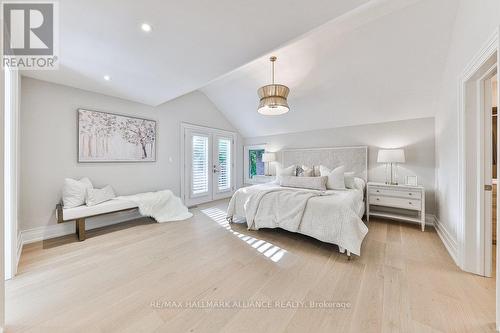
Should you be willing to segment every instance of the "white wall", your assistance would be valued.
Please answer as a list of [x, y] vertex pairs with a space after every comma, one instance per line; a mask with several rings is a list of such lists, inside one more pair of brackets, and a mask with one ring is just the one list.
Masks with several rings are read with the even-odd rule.
[[[20, 229], [25, 230], [52, 225], [56, 223], [54, 208], [60, 200], [64, 177], [78, 178], [88, 175], [97, 188], [108, 184], [112, 185], [117, 194], [124, 195], [145, 191], [164, 189], [171, 189], [175, 194], [180, 195], [180, 122], [186, 122], [234, 131], [233, 127], [215, 107], [205, 95], [199, 92], [193, 92], [157, 107], [152, 107], [116, 98], [55, 84], [23, 77], [22, 81], [21, 126], [21, 174]], [[145, 117], [158, 120], [157, 155], [157, 162], [131, 163], [77, 163], [77, 108], [84, 108]]]
[[265, 143], [268, 151], [278, 151], [285, 148], [305, 148], [351, 146], [365, 145], [369, 147], [368, 155], [368, 176], [370, 181], [385, 181], [385, 166], [376, 163], [378, 148], [404, 148], [407, 162], [399, 167], [399, 181], [403, 183], [405, 175], [417, 175], [420, 183], [426, 187], [426, 205], [427, 213], [433, 214], [435, 210], [434, 204], [435, 180], [435, 151], [434, 118], [417, 119], [356, 126], [342, 127], [337, 128], [267, 136], [246, 139], [244, 144], [258, 144]]
[[439, 101], [437, 105], [436, 127], [437, 185], [437, 214], [440, 226], [456, 243], [456, 232], [459, 219], [458, 174], [459, 163], [458, 158], [458, 90], [459, 78], [474, 56], [489, 39], [500, 24], [500, 0], [484, 0], [478, 1], [462, 0], [458, 10], [447, 62], [442, 84], [442, 88]]

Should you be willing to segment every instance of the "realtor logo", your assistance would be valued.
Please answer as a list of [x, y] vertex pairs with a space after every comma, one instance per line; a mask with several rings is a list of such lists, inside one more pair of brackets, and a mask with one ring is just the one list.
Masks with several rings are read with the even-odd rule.
[[57, 7], [57, 2], [38, 2], [34, 3], [22, 2], [2, 2], [2, 15], [4, 24], [2, 28], [3, 46], [2, 44], [3, 52], [2, 66], [16, 67], [24, 70], [35, 69], [57, 69], [57, 30], [58, 26]]

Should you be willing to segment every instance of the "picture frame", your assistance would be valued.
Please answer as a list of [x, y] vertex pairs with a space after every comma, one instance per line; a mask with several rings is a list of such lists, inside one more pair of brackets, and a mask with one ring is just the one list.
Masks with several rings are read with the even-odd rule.
[[405, 179], [405, 185], [410, 186], [418, 186], [418, 177], [416, 176], [406, 176]]
[[116, 162], [156, 162], [157, 125], [155, 120], [114, 113], [79, 108], [77, 111], [78, 145], [78, 162], [83, 163]]

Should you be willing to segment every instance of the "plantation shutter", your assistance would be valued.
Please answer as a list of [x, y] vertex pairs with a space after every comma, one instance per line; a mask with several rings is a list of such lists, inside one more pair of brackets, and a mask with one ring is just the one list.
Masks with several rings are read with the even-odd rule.
[[193, 195], [204, 193], [208, 192], [209, 188], [208, 179], [209, 175], [208, 158], [208, 146], [209, 138], [204, 136], [192, 136], [192, 182], [191, 186]]
[[231, 156], [231, 140], [223, 138], [218, 140], [218, 148], [219, 154], [218, 158], [219, 162], [219, 168], [218, 187], [219, 191], [229, 190], [231, 187], [231, 163], [232, 165]]

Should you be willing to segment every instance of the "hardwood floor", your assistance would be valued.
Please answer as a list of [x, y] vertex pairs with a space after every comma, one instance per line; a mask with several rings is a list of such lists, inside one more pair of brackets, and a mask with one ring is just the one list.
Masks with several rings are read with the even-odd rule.
[[[6, 284], [7, 332], [288, 332], [494, 332], [495, 303], [495, 280], [461, 272], [454, 264], [434, 230], [429, 227], [423, 234], [418, 226], [374, 219], [369, 223], [369, 232], [363, 244], [362, 255], [348, 262], [345, 255], [339, 254], [336, 246], [319, 242], [307, 237], [278, 230], [247, 231], [243, 224], [225, 225], [224, 215], [227, 200], [194, 208], [194, 217], [187, 221], [159, 224], [143, 219], [89, 232], [86, 242], [77, 242], [74, 235], [26, 246], [22, 254], [18, 276]], [[195, 302], [225, 301], [238, 301], [250, 308], [194, 308]], [[301, 308], [289, 302], [317, 302], [336, 302], [340, 308]], [[257, 301], [271, 308], [255, 308]]]

